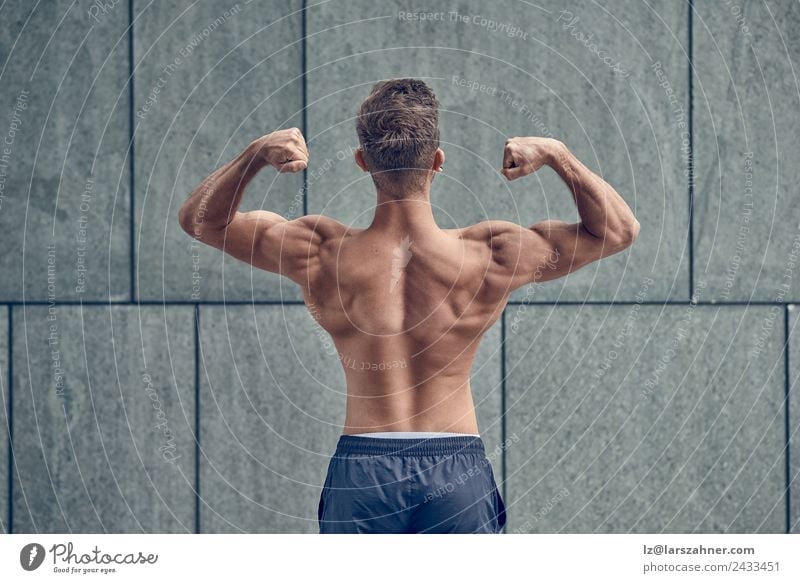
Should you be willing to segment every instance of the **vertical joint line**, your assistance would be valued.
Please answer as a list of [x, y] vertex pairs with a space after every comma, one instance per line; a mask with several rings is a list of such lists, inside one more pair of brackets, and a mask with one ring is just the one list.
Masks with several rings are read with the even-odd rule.
[[128, 35], [129, 97], [129, 205], [129, 236], [130, 286], [129, 290], [131, 302], [136, 302], [135, 263], [135, 151], [134, 144], [135, 122], [134, 109], [135, 105], [134, 78], [134, 11], [133, 6], [134, 0], [128, 0], [128, 16], [129, 22]]
[[200, 515], [200, 359], [200, 349], [199, 338], [200, 316], [199, 304], [195, 304], [194, 311], [194, 393], [195, 399], [194, 420], [195, 440], [194, 465], [195, 477], [194, 481], [195, 499], [194, 511], [195, 525], [195, 533], [199, 534], [201, 532]]
[[786, 508], [786, 532], [788, 535], [791, 531], [791, 461], [790, 438], [791, 433], [790, 416], [790, 390], [791, 386], [790, 369], [790, 353], [789, 349], [790, 343], [790, 330], [789, 303], [784, 306], [784, 375], [785, 379], [784, 392], [784, 417], [785, 425], [784, 429], [785, 445], [785, 482], [786, 486], [785, 490]]
[[[301, 122], [303, 135], [308, 139], [308, 132], [307, 109], [308, 104], [307, 93], [307, 19], [306, 15], [307, 7], [307, 0], [303, 0], [302, 4], [301, 21], [301, 60], [302, 74], [301, 78], [302, 94], [302, 118]], [[303, 170], [303, 215], [308, 215], [308, 167]]]
[[693, 78], [694, 74], [693, 53], [693, 0], [688, 0], [688, 21], [687, 25], [688, 33], [688, 116], [689, 149], [687, 162], [688, 178], [688, 210], [689, 266], [689, 298], [694, 297], [694, 238], [693, 234], [694, 212], [694, 191], [695, 171], [694, 167], [693, 118]]
[[12, 384], [13, 374], [13, 344], [12, 340], [13, 328], [13, 308], [9, 305], [7, 308], [7, 340], [8, 344], [7, 349], [7, 388], [8, 386], [7, 395], [8, 402], [6, 406], [6, 418], [8, 435], [7, 454], [7, 492], [8, 496], [7, 505], [7, 517], [6, 526], [8, 535], [13, 533], [13, 510], [14, 506], [13, 501], [14, 494], [13, 487], [14, 464], [13, 433], [13, 388]]
[[[507, 461], [506, 457], [507, 429], [506, 420], [507, 416], [506, 381], [506, 313], [507, 309], [504, 308], [501, 317], [501, 384], [501, 462], [502, 466], [501, 470], [502, 482], [501, 490], [504, 501], [508, 501], [507, 494]], [[506, 531], [506, 527], [504, 527], [504, 532]]]

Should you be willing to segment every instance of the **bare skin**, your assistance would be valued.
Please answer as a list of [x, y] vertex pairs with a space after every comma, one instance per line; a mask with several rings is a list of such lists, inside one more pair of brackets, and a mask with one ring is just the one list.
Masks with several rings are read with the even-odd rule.
[[[502, 220], [489, 220], [461, 229], [440, 229], [435, 222], [429, 198], [431, 181], [444, 162], [443, 150], [437, 150], [424, 187], [396, 192], [379, 192], [373, 221], [367, 229], [352, 229], [326, 216], [308, 215], [290, 221], [270, 211], [241, 212], [237, 210], [248, 182], [267, 165], [281, 172], [301, 172], [308, 163], [308, 150], [299, 129], [274, 132], [254, 141], [242, 154], [210, 175], [193, 192], [180, 210], [180, 224], [190, 235], [256, 267], [284, 275], [302, 287], [304, 300], [314, 319], [331, 335], [346, 376], [347, 403], [343, 434], [383, 431], [424, 431], [478, 434], [469, 376], [476, 350], [484, 332], [498, 320], [512, 291], [527, 284], [555, 279], [631, 246], [640, 228], [627, 204], [612, 187], [577, 160], [561, 141], [537, 137], [510, 138], [505, 144], [502, 173], [509, 180], [521, 179], [546, 165], [556, 170], [571, 191], [582, 221], [572, 224], [549, 220], [526, 227]], [[365, 172], [369, 170], [359, 149], [354, 160]]]

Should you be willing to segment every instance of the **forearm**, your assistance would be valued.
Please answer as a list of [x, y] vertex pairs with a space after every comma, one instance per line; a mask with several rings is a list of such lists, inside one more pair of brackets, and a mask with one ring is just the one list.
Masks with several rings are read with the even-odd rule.
[[594, 236], [605, 241], [614, 242], [629, 242], [637, 237], [639, 225], [630, 208], [623, 198], [604, 180], [589, 169], [568, 150], [563, 144], [559, 144], [554, 153], [550, 165], [559, 175], [571, 190], [582, 223], [586, 230]]
[[200, 236], [202, 231], [215, 230], [223, 230], [233, 219], [240, 205], [246, 187], [254, 177], [266, 164], [261, 156], [257, 156], [257, 147], [254, 143], [249, 146], [233, 160], [218, 169], [202, 181], [193, 191], [180, 209], [179, 220], [185, 231], [194, 236]]

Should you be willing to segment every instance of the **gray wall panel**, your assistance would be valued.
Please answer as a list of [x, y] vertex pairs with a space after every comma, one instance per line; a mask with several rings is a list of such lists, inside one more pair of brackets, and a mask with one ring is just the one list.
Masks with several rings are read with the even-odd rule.
[[695, 242], [695, 281], [707, 281], [707, 297], [719, 301], [787, 301], [800, 299], [800, 287], [791, 284], [800, 252], [800, 206], [797, 201], [800, 172], [796, 154], [800, 143], [800, 87], [795, 66], [800, 56], [800, 40], [796, 33], [800, 20], [800, 5], [794, 2], [748, 3], [745, 9], [735, 3], [729, 5], [707, 0], [698, 0], [694, 5], [697, 12], [695, 27], [695, 86], [694, 91], [696, 174], [694, 234]]
[[508, 369], [507, 431], [512, 442], [508, 449], [509, 532], [785, 532], [783, 310], [763, 307], [637, 306], [542, 307], [529, 312], [508, 339]]
[[127, 10], [117, 5], [112, 13], [92, 18], [90, 0], [71, 3], [10, 2], [2, 4], [0, 35], [0, 162], [0, 227], [4, 251], [0, 256], [0, 300], [45, 300], [49, 299], [122, 300], [130, 298], [129, 231], [129, 178], [126, 152], [129, 139]]
[[324, 335], [303, 306], [237, 307], [203, 307], [200, 314], [201, 366], [201, 528], [203, 532], [315, 532], [317, 503], [327, 464], [344, 419], [343, 372]]
[[[222, 3], [205, 0], [188, 5], [180, 2], [136, 2], [135, 43], [136, 80], [135, 115], [136, 133], [136, 212], [137, 270], [139, 298], [154, 300], [261, 300], [300, 299], [299, 291], [293, 282], [251, 267], [200, 243], [183, 232], [177, 221], [179, 207], [202, 179], [240, 153], [253, 139], [275, 130], [302, 125], [301, 57], [299, 0], [274, 1], [267, 10], [262, 3]], [[251, 183], [240, 209], [244, 211], [262, 208], [293, 218], [303, 215], [302, 174], [282, 175], [267, 167]]]
[[14, 310], [14, 450], [17, 472], [14, 484], [14, 532], [194, 532], [194, 330], [193, 310], [189, 307], [57, 307], [53, 313], [48, 307], [21, 307]]

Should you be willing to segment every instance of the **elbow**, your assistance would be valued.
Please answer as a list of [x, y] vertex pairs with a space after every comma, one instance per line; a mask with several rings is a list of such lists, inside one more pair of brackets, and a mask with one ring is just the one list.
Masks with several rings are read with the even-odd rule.
[[183, 231], [193, 238], [203, 243], [217, 247], [224, 239], [226, 225], [222, 227], [218, 227], [210, 223], [202, 210], [198, 211], [187, 201], [180, 209], [178, 215], [178, 221]]
[[180, 209], [178, 215], [178, 221], [183, 231], [191, 236], [196, 238], [198, 235], [194, 219], [194, 214], [191, 208], [185, 203]]
[[624, 238], [627, 245], [625, 246], [631, 246], [635, 242], [638, 237], [640, 230], [640, 224], [636, 218], [632, 217], [631, 221], [626, 230]]
[[615, 251], [618, 252], [631, 247], [638, 237], [640, 230], [640, 224], [633, 216], [630, 221], [615, 231], [610, 242]]

